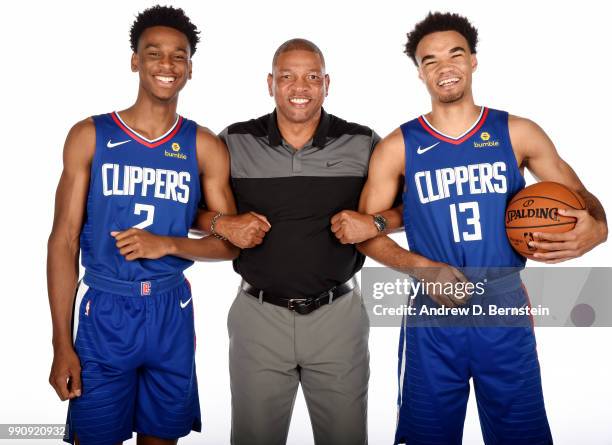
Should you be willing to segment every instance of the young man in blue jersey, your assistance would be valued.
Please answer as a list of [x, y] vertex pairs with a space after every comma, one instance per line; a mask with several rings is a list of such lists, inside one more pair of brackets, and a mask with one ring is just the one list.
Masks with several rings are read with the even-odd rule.
[[[385, 265], [405, 271], [426, 282], [455, 284], [465, 280], [466, 268], [515, 268], [512, 274], [497, 277], [497, 287], [488, 282], [485, 296], [524, 305], [529, 304], [516, 269], [523, 268], [525, 260], [512, 250], [505, 233], [504, 212], [508, 199], [525, 185], [523, 174], [526, 167], [537, 179], [563, 183], [584, 198], [587, 210], [558, 211], [577, 219], [575, 229], [563, 234], [534, 234], [534, 246], [547, 251], [534, 256], [539, 260], [553, 263], [580, 256], [608, 238], [605, 212], [598, 200], [588, 192], [572, 168], [559, 156], [553, 144], [541, 128], [530, 120], [476, 105], [472, 95], [472, 75], [477, 67], [476, 49], [477, 31], [466, 18], [453, 14], [431, 13], [409, 33], [405, 52], [417, 66], [419, 76], [431, 95], [432, 111], [402, 125], [382, 140], [373, 153], [367, 181], [360, 200], [360, 211], [370, 215], [390, 208], [404, 178], [406, 185], [403, 196], [405, 229], [411, 251], [406, 251], [385, 235], [361, 243], [360, 250]], [[484, 441], [488, 445], [512, 444], [549, 445], [552, 439], [545, 412], [534, 334], [531, 327], [407, 327], [406, 318], [400, 339], [399, 408], [395, 443], [420, 444], [460, 444], [469, 392], [469, 378], [473, 378]], [[449, 306], [466, 303], [442, 294], [429, 296], [439, 304]], [[360, 241], [348, 220], [342, 224], [344, 239]]]
[[[140, 75], [137, 100], [129, 109], [84, 119], [70, 130], [64, 148], [64, 166], [57, 190], [55, 216], [48, 246], [48, 287], [52, 318], [54, 357], [49, 380], [61, 400], [70, 399], [65, 440], [71, 443], [113, 445], [128, 439], [137, 431], [139, 444], [173, 444], [192, 430], [200, 431], [201, 426], [195, 367], [195, 337], [192, 296], [183, 272], [193, 261], [150, 251], [147, 258], [136, 259], [141, 245], [151, 233], [168, 236], [174, 250], [189, 251], [191, 244], [180, 246], [196, 218], [201, 197], [211, 211], [199, 213], [203, 225], [217, 212], [235, 213], [235, 206], [228, 182], [228, 155], [226, 147], [213, 133], [176, 114], [179, 93], [191, 77], [191, 58], [199, 41], [197, 29], [179, 8], [155, 6], [139, 14], [131, 29], [132, 70]], [[238, 249], [222, 239], [207, 237], [197, 241], [197, 253], [191, 258], [230, 259], [236, 256]], [[86, 273], [77, 285], [79, 250]]]

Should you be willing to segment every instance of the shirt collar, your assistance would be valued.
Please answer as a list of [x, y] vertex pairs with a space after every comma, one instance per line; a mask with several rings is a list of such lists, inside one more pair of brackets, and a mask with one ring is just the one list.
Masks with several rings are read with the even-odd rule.
[[[326, 140], [329, 130], [330, 124], [330, 116], [322, 107], [320, 120], [312, 140], [312, 145], [320, 149], [325, 148]], [[269, 116], [268, 121], [268, 129], [267, 127], [269, 146], [278, 146], [282, 144], [282, 136], [278, 127], [276, 108]]]

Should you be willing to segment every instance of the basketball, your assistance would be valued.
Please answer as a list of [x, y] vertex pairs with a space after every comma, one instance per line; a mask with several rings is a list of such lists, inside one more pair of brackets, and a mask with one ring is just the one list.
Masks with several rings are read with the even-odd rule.
[[533, 254], [540, 251], [536, 248], [528, 246], [528, 242], [533, 241], [533, 232], [554, 233], [561, 233], [573, 230], [577, 219], [558, 214], [558, 209], [585, 209], [585, 204], [581, 198], [564, 185], [554, 182], [540, 182], [529, 186], [518, 192], [510, 201], [506, 209], [505, 222], [506, 232], [511, 246], [519, 253], [528, 258], [532, 258]]

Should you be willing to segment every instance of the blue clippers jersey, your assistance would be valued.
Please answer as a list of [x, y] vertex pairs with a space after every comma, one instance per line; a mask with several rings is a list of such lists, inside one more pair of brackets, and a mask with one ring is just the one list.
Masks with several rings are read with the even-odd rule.
[[447, 263], [457, 267], [523, 267], [525, 259], [514, 251], [508, 241], [505, 229], [505, 210], [509, 199], [526, 185], [524, 179], [520, 173], [510, 140], [508, 128], [508, 113], [483, 107], [479, 118], [472, 128], [459, 138], [452, 138], [442, 134], [432, 127], [423, 116], [401, 125], [406, 151], [406, 190], [403, 196], [405, 230], [411, 250], [433, 260]]
[[196, 138], [197, 126], [195, 122], [179, 117], [173, 127], [164, 135], [154, 141], [148, 140], [127, 127], [116, 112], [93, 117], [96, 131], [96, 148], [92, 164], [85, 224], [82, 229], [80, 240], [83, 265], [88, 271], [108, 277], [128, 281], [138, 281], [156, 279], [180, 273], [194, 262], [171, 256], [166, 256], [155, 260], [143, 259], [127, 262], [120, 253], [110, 232], [125, 230], [132, 227], [140, 228], [159, 235], [186, 237], [195, 217], [200, 197], [199, 170], [196, 155]]

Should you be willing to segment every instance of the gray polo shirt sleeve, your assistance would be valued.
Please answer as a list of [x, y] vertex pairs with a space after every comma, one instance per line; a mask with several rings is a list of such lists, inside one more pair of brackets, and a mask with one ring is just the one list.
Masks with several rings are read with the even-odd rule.
[[381, 137], [373, 130], [372, 131], [371, 143], [370, 150], [370, 154], [372, 153], [377, 144], [381, 141]]
[[226, 145], [226, 147], [228, 143], [227, 140], [228, 131], [229, 127], [225, 127], [218, 135], [218, 136]]

